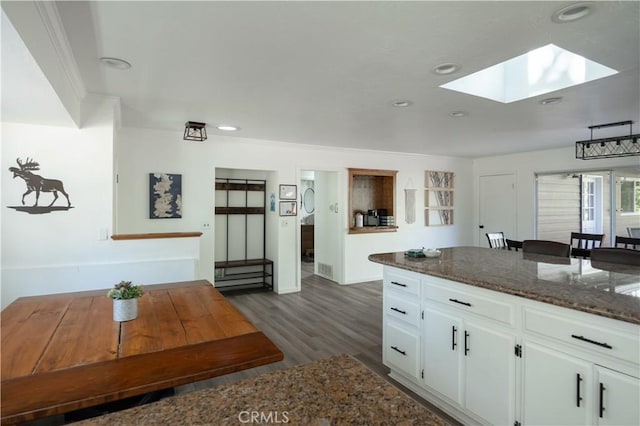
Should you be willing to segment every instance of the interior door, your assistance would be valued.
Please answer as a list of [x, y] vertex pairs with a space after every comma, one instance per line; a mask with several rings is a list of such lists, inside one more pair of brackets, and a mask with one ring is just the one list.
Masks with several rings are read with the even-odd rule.
[[488, 241], [485, 234], [489, 232], [503, 232], [506, 238], [517, 239], [516, 228], [516, 204], [515, 175], [511, 174], [501, 175], [479, 176], [479, 245], [483, 247], [488, 247]]
[[603, 210], [602, 189], [603, 181], [601, 176], [595, 176], [583, 175], [582, 180], [582, 210], [581, 214], [582, 220], [581, 230], [585, 233], [602, 233], [603, 223], [602, 217]]

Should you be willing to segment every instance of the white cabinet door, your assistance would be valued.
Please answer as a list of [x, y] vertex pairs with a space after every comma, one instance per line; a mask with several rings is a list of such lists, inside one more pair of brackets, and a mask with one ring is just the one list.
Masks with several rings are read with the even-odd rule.
[[423, 352], [424, 383], [430, 387], [458, 404], [462, 404], [461, 369], [461, 357], [460, 334], [465, 332], [462, 328], [462, 322], [459, 318], [425, 306], [424, 312], [423, 331], [424, 340]]
[[464, 358], [465, 407], [491, 424], [496, 425], [514, 424], [515, 416], [515, 363], [516, 357], [514, 353], [516, 339], [514, 335], [498, 331], [493, 327], [488, 327], [466, 321], [462, 338]]
[[523, 391], [523, 425], [586, 425], [592, 423], [592, 411], [594, 400], [591, 371], [591, 364], [558, 351], [530, 342], [525, 342], [523, 350], [524, 376]]
[[403, 325], [385, 319], [383, 340], [384, 344], [383, 353], [383, 362], [390, 367], [401, 371], [415, 379], [419, 379], [420, 353], [420, 336]]
[[595, 413], [597, 424], [602, 425], [614, 425], [618, 426], [625, 425], [640, 425], [640, 380], [636, 378], [602, 367], [596, 365], [596, 390], [597, 412]]

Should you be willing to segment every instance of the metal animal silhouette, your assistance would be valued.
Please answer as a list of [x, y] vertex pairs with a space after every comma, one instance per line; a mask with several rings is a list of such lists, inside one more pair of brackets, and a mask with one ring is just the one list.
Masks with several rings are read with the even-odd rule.
[[29, 194], [35, 191], [36, 193], [36, 198], [33, 207], [37, 207], [39, 198], [41, 192], [53, 192], [54, 198], [49, 207], [53, 205], [58, 198], [58, 192], [62, 193], [66, 198], [68, 203], [68, 207], [71, 207], [70, 199], [67, 193], [65, 192], [62, 181], [53, 179], [48, 179], [30, 172], [40, 170], [39, 163], [35, 162], [31, 159], [27, 158], [26, 162], [22, 163], [19, 157], [17, 160], [18, 168], [10, 166], [9, 171], [13, 172], [13, 178], [20, 177], [26, 182], [27, 190], [22, 197], [22, 205], [25, 205], [25, 197]]

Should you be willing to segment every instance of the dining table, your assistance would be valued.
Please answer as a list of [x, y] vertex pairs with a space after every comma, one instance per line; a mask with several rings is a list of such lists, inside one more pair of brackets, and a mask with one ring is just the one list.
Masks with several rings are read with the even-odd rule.
[[113, 320], [112, 300], [108, 298], [106, 289], [18, 298], [1, 312], [1, 425], [25, 422], [150, 393], [283, 360], [282, 351], [205, 279], [185, 282], [144, 285], [144, 294], [139, 300], [138, 317], [130, 321], [118, 322]]

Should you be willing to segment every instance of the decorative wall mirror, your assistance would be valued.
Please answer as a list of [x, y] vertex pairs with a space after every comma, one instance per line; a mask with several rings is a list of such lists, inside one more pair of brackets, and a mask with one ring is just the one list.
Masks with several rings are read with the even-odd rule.
[[314, 190], [313, 188], [307, 188], [304, 192], [303, 197], [303, 201], [302, 203], [304, 208], [307, 213], [312, 213], [315, 211]]

